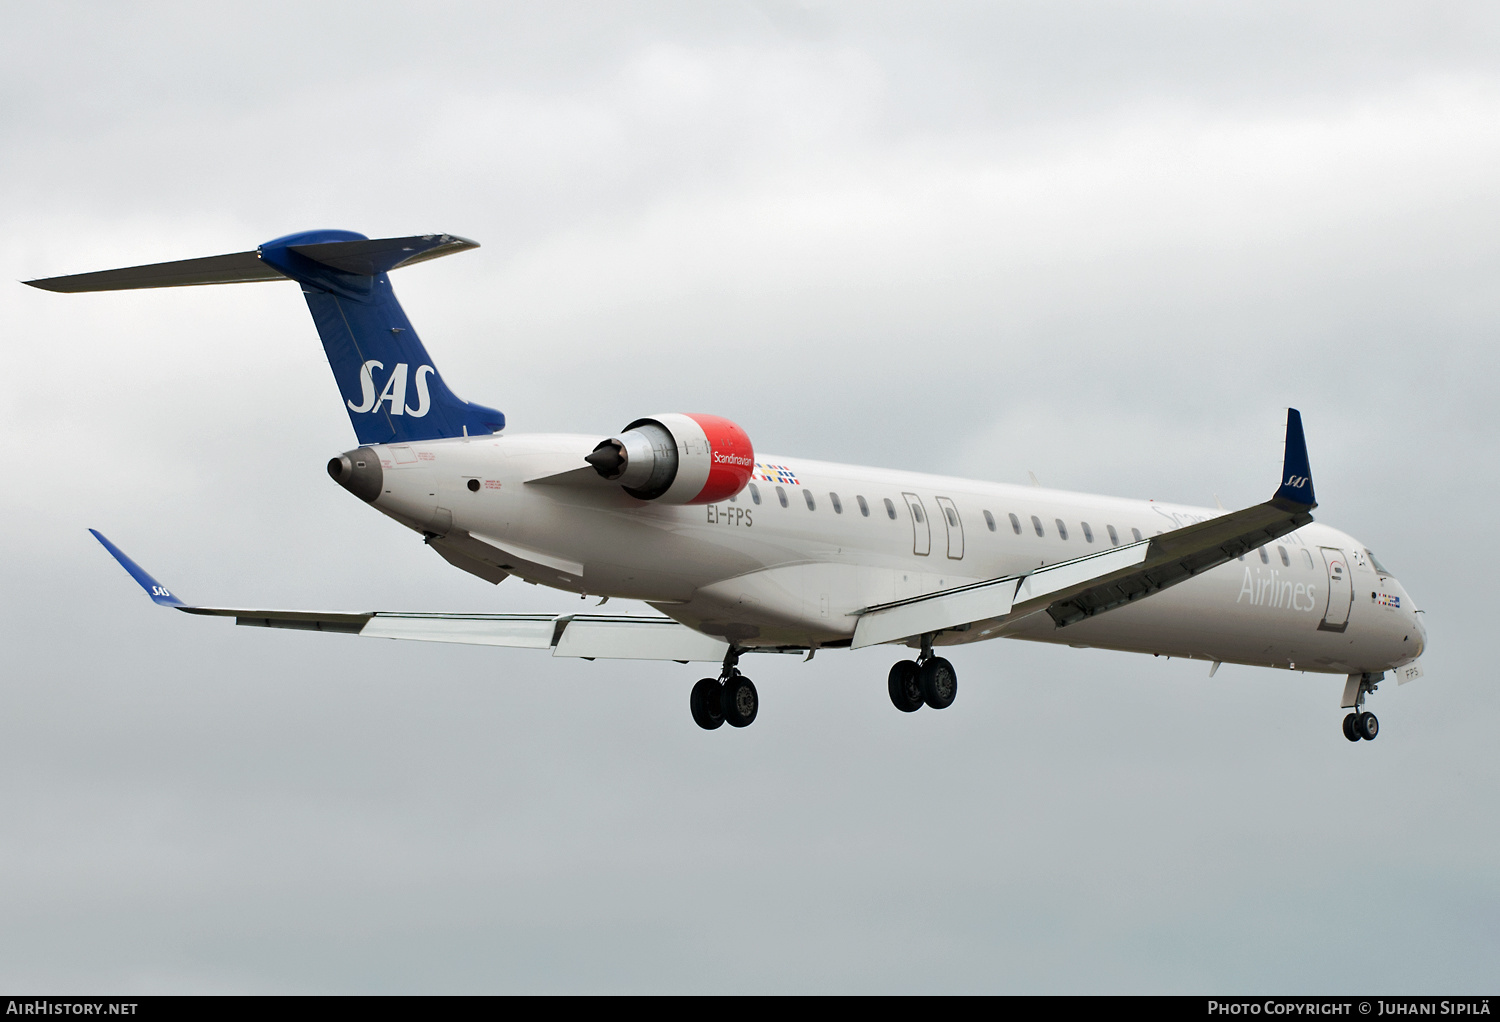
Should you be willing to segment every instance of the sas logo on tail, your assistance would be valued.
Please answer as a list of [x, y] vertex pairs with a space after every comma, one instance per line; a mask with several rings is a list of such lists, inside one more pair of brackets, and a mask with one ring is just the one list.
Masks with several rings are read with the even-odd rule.
[[1284, 485], [1293, 488], [1299, 489], [1304, 487], [1308, 481], [1308, 477], [1296, 475], [1289, 475]]
[[374, 370], [384, 369], [383, 364], [377, 360], [369, 360], [363, 363], [360, 371], [361, 401], [357, 406], [353, 401], [345, 401], [352, 413], [368, 413], [379, 411], [382, 405], [388, 404], [391, 416], [405, 414], [420, 418], [426, 415], [431, 409], [428, 379], [435, 371], [431, 365], [419, 365], [413, 375], [417, 402], [415, 407], [406, 405], [409, 368], [408, 363], [397, 363], [377, 396]]

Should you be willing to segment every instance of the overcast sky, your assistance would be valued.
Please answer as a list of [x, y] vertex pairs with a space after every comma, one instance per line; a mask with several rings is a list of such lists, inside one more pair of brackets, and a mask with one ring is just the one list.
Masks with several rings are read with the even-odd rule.
[[0, 987], [37, 992], [1493, 992], [1500, 977], [1500, 785], [1487, 554], [1500, 487], [1495, 390], [1500, 377], [1500, 9], [1485, 3], [760, 3], [11, 5], [0, 41], [0, 272], [6, 281], [247, 249], [286, 232], [331, 226], [378, 236], [451, 231], [484, 247], [395, 275], [401, 301], [455, 391], [506, 411], [511, 431], [606, 432], [662, 409], [731, 416], [763, 451], [1124, 495], [1237, 506], [1263, 500], [1277, 482], [1285, 408], [1303, 410], [1323, 520], [1370, 545], [1428, 614], [1426, 678], [1376, 693], [1381, 739], [1352, 746], [1339, 733], [1341, 678], [1180, 661], [998, 641], [955, 651], [961, 696], [950, 711], [898, 714], [884, 692], [891, 649], [747, 659], [763, 705], [753, 728], [700, 732], [686, 706], [701, 666], [559, 661], [538, 653], [271, 632], [170, 614], [153, 606], [86, 533], [98, 527], [188, 601], [244, 606], [498, 611], [583, 609], [577, 599], [511, 580], [495, 588], [449, 567], [411, 535], [329, 482], [323, 463], [355, 443], [303, 301], [289, 283], [72, 296], [0, 287], [8, 371], [0, 375], [0, 428], [8, 468], [0, 496]]

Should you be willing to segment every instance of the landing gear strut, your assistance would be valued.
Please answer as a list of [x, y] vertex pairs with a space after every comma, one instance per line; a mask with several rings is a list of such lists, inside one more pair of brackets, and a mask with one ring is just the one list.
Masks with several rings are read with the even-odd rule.
[[891, 668], [888, 677], [888, 692], [892, 702], [899, 711], [911, 713], [925, 705], [935, 709], [944, 709], [955, 701], [957, 689], [956, 672], [950, 662], [932, 654], [932, 634], [922, 636], [922, 651], [917, 660], [900, 661]]
[[1343, 734], [1351, 742], [1376, 739], [1379, 732], [1379, 721], [1372, 712], [1362, 710], [1366, 695], [1374, 692], [1384, 674], [1364, 674], [1350, 675], [1346, 684], [1342, 706], [1354, 709], [1343, 719]]
[[745, 727], [754, 721], [758, 713], [758, 694], [753, 683], [739, 672], [737, 667], [740, 651], [731, 646], [718, 678], [705, 678], [694, 684], [690, 697], [690, 708], [694, 721], [705, 730], [714, 730], [726, 722], [735, 727]]

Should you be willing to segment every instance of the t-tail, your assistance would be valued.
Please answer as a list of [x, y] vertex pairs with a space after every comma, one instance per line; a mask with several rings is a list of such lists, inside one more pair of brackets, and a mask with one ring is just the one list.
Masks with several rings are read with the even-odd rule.
[[503, 430], [506, 421], [499, 411], [457, 398], [445, 383], [394, 295], [387, 274], [392, 269], [476, 247], [474, 241], [443, 234], [372, 240], [351, 231], [323, 230], [288, 235], [263, 244], [253, 251], [28, 281], [29, 285], [61, 293], [292, 279], [300, 283], [360, 445], [492, 434]]

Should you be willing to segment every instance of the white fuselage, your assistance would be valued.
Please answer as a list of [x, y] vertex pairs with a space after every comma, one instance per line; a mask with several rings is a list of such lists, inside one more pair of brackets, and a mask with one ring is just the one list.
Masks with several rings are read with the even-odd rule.
[[[848, 644], [859, 612], [869, 606], [1033, 569], [1214, 517], [1221, 511], [758, 454], [755, 482], [731, 500], [715, 504], [666, 506], [634, 499], [583, 464], [598, 437], [550, 434], [482, 437], [375, 446], [384, 479], [374, 506], [411, 528], [438, 536], [462, 533], [503, 553], [505, 569], [529, 581], [586, 594], [642, 600], [695, 629], [745, 647], [813, 647]], [[1426, 639], [1421, 619], [1399, 582], [1377, 568], [1362, 544], [1336, 529], [1315, 522], [1253, 553], [1133, 604], [1060, 628], [1044, 614], [992, 629], [943, 632], [939, 646], [1003, 636], [1075, 645], [1340, 674], [1386, 671], [1420, 657]]]

